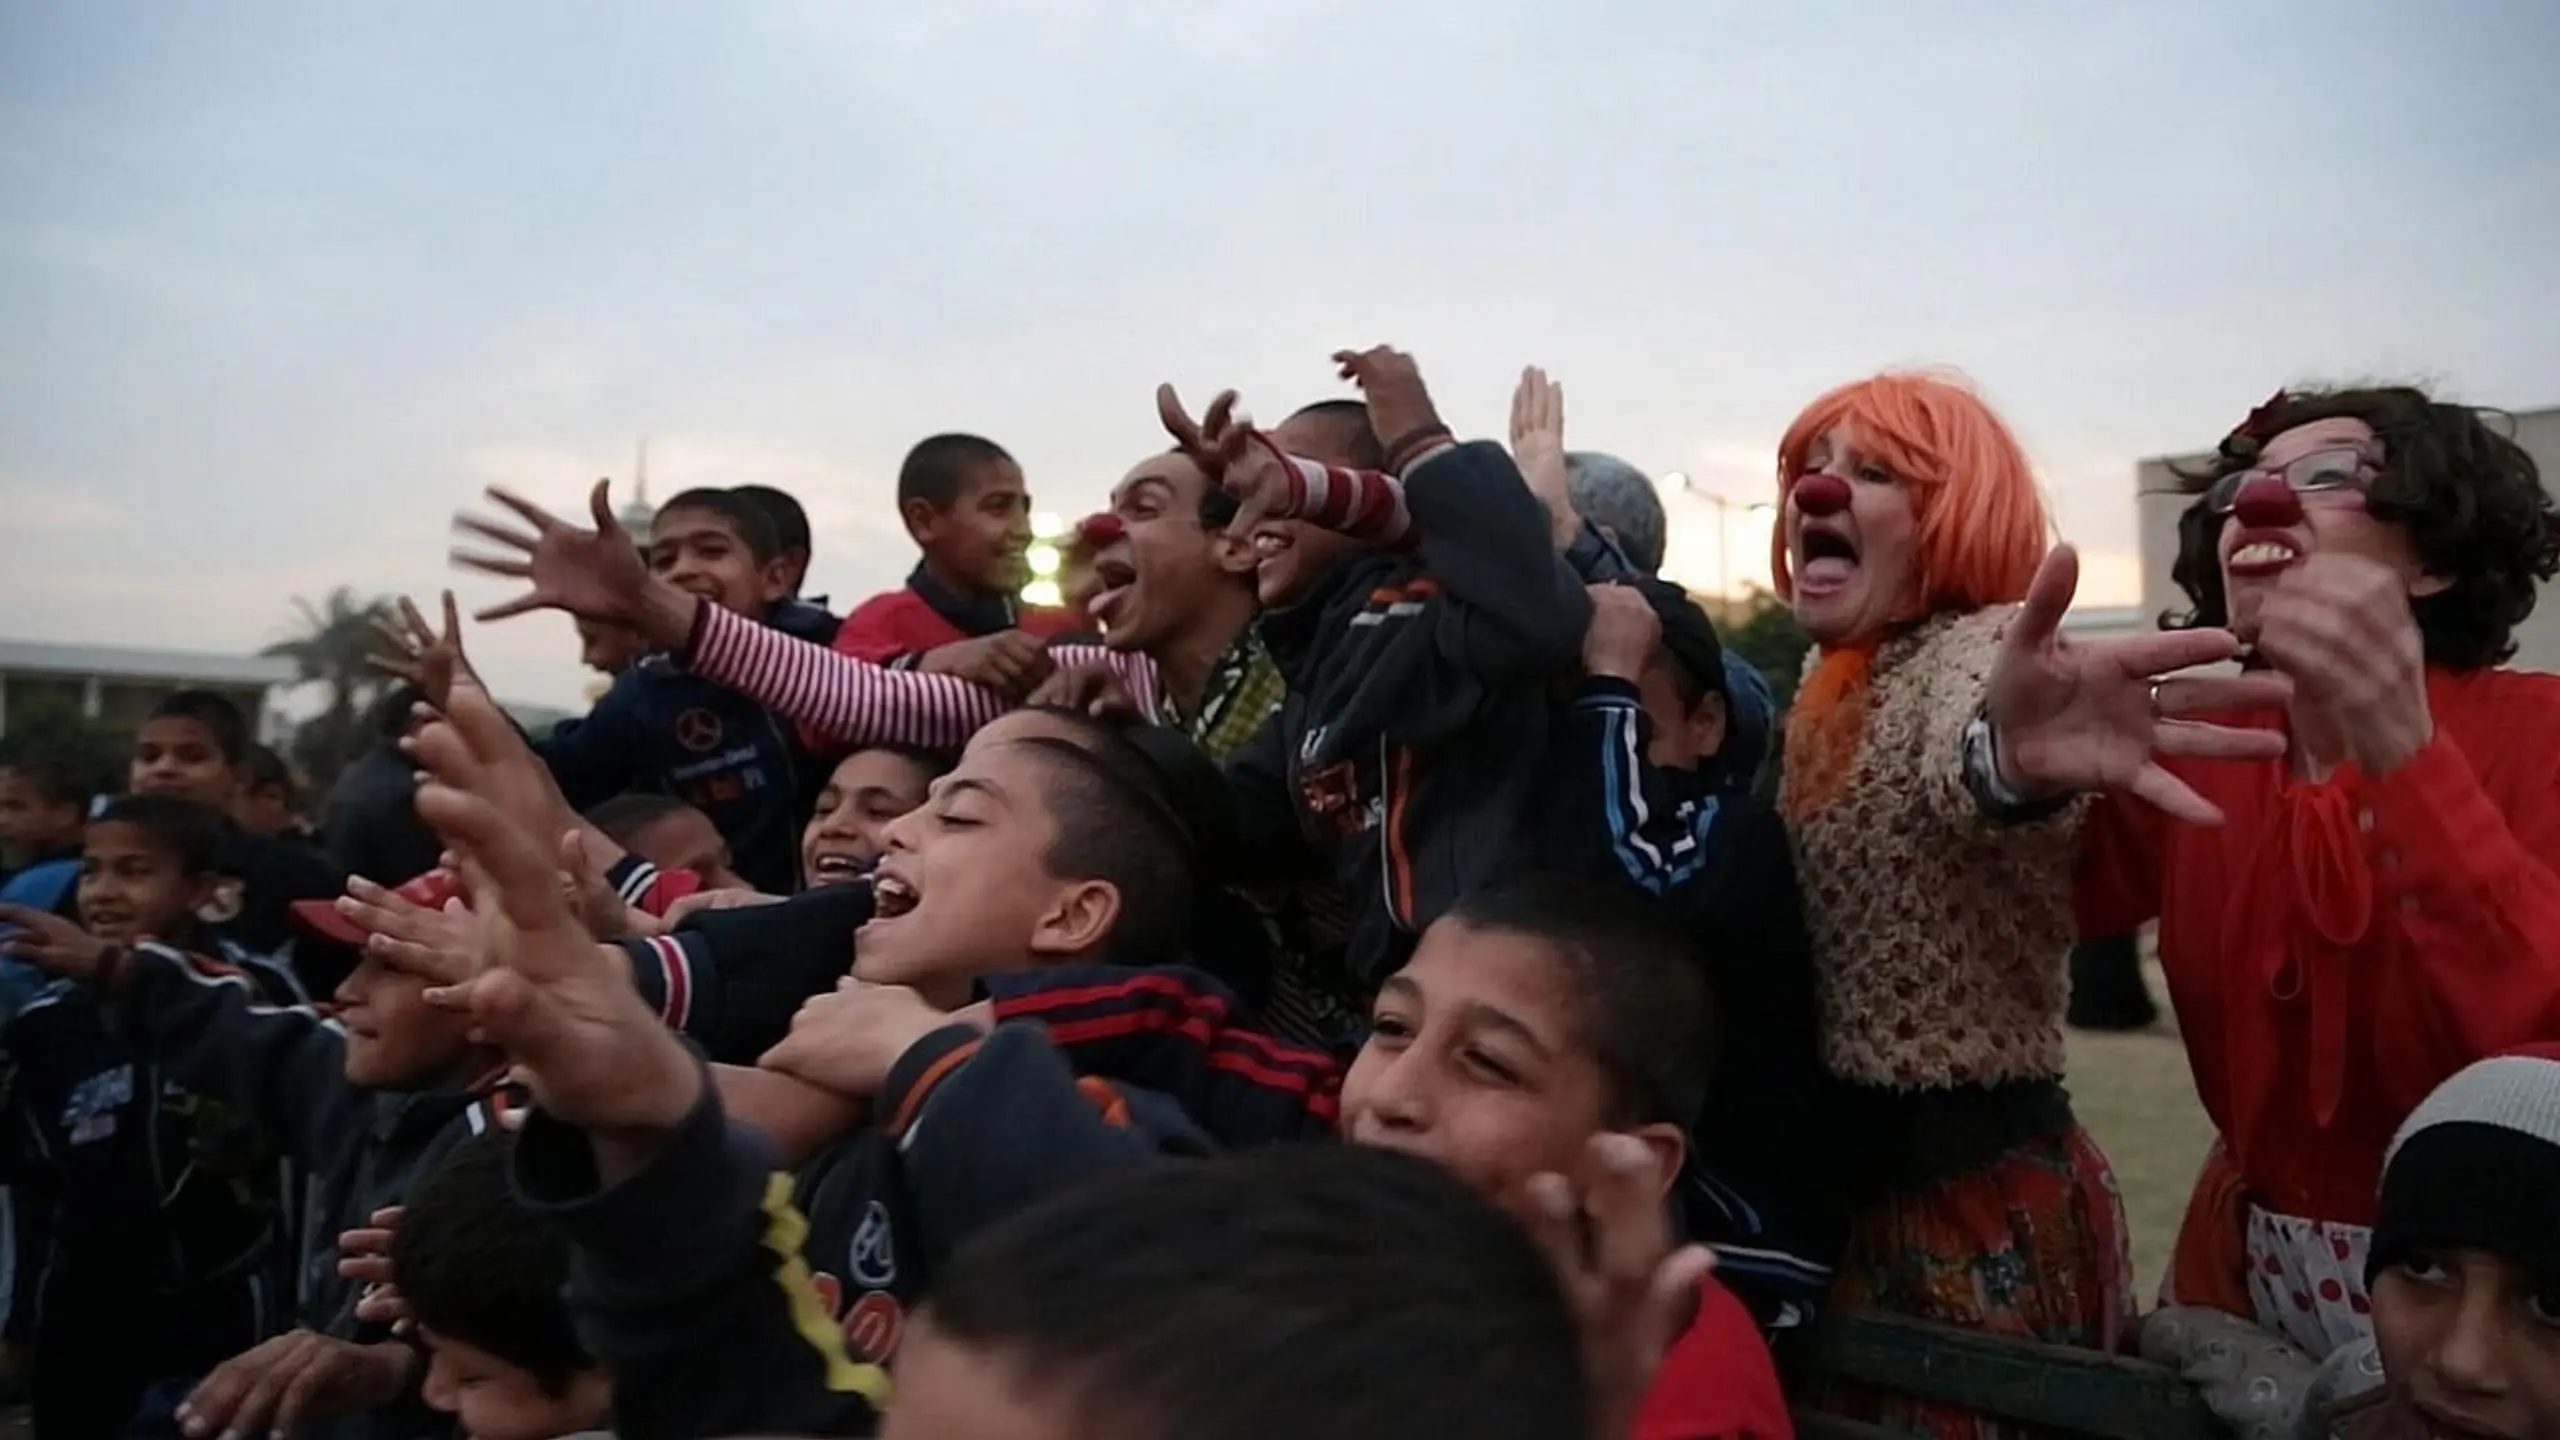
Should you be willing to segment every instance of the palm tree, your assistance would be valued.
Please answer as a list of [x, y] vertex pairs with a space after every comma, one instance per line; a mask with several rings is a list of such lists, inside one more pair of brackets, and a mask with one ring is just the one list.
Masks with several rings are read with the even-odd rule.
[[348, 585], [334, 588], [319, 607], [299, 596], [293, 599], [302, 621], [302, 633], [264, 648], [261, 654], [290, 659], [296, 667], [297, 683], [327, 686], [327, 698], [322, 712], [297, 730], [291, 745], [294, 761], [311, 783], [324, 787], [369, 744], [364, 714], [386, 684], [385, 678], [366, 663], [379, 644], [374, 621], [391, 615], [391, 601], [381, 596], [359, 603]]

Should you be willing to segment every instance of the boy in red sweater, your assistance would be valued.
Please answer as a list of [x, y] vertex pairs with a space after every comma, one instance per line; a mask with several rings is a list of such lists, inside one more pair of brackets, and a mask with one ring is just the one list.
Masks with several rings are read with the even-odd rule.
[[873, 596], [850, 615], [835, 638], [834, 649], [874, 663], [952, 674], [1019, 701], [1047, 675], [1046, 641], [1078, 627], [1072, 611], [1023, 608], [1018, 593], [1030, 577], [1025, 557], [1032, 540], [1029, 497], [1020, 466], [995, 442], [968, 434], [940, 434], [916, 444], [901, 465], [897, 493], [901, 519], [922, 554], [905, 587]]

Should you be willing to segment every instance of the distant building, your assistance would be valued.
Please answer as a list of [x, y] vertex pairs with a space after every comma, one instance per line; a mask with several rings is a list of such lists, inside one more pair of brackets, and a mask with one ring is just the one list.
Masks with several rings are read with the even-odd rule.
[[252, 723], [263, 729], [268, 692], [296, 680], [294, 665], [286, 659], [133, 648], [0, 640], [0, 735], [5, 735], [13, 720], [52, 706], [70, 709], [107, 728], [120, 731], [136, 731], [162, 698], [179, 689], [207, 689], [230, 697]]
[[632, 490], [616, 514], [617, 522], [645, 553], [651, 541], [655, 511], [647, 499], [646, 445], [643, 441], [638, 447]]
[[[2178, 548], [2176, 521], [2192, 497], [2182, 493], [2171, 467], [2198, 468], [2210, 458], [2207, 453], [2140, 461], [2136, 475], [2143, 582], [2143, 609], [2154, 619], [2164, 611], [2184, 611], [2188, 602], [2171, 577]], [[2535, 612], [2518, 631], [2519, 652], [2510, 663], [2519, 668], [2560, 672], [2560, 594], [2547, 584]], [[2515, 413], [2513, 435], [2538, 464], [2547, 489], [2560, 482], [2560, 406]]]

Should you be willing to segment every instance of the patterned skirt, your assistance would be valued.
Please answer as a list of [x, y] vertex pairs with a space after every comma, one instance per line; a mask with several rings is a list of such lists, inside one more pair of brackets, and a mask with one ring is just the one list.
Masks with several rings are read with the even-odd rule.
[[[2084, 1129], [2073, 1129], [2019, 1144], [1980, 1168], [1886, 1197], [1858, 1219], [1829, 1304], [1836, 1310], [1870, 1309], [1954, 1327], [2110, 1352], [2126, 1349], [2135, 1331], [2135, 1302], [2126, 1214], [2112, 1169]], [[2007, 1440], [2041, 1433], [1958, 1407], [1831, 1385], [1811, 1396], [1819, 1410], [1942, 1440]]]

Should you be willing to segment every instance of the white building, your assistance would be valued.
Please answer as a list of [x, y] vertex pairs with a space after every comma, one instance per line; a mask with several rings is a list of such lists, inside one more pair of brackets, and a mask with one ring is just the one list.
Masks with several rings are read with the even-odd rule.
[[287, 659], [120, 647], [0, 640], [0, 735], [6, 735], [11, 720], [54, 705], [73, 710], [112, 730], [135, 731], [165, 696], [180, 689], [206, 689], [228, 696], [252, 723], [263, 728], [269, 691], [295, 681], [294, 665]]

